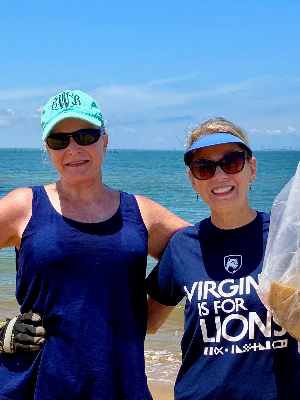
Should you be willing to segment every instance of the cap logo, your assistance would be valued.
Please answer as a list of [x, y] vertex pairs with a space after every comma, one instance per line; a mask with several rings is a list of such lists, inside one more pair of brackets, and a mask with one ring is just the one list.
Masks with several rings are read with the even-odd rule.
[[80, 98], [80, 96], [73, 93], [71, 92], [65, 91], [59, 94], [60, 95], [55, 96], [52, 105], [52, 110], [56, 110], [61, 109], [72, 107], [77, 105], [81, 105]]

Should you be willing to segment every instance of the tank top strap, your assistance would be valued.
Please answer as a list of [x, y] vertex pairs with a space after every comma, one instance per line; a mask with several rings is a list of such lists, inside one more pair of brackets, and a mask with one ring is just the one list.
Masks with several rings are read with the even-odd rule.
[[44, 186], [40, 185], [42, 186], [32, 186], [31, 188], [33, 193], [32, 208], [32, 214], [35, 218], [39, 215], [43, 215], [44, 218], [46, 212], [54, 212], [54, 209], [50, 201]]
[[[107, 229], [116, 223], [120, 214], [125, 222], [130, 222], [130, 224], [135, 224], [143, 231], [147, 232], [147, 229], [144, 223], [138, 204], [134, 195], [120, 190], [120, 206], [115, 215], [106, 221], [94, 224], [89, 224], [77, 223], [76, 221], [68, 220], [70, 224], [78, 225], [81, 227], [84, 225], [94, 229], [97, 225], [97, 230], [101, 228], [102, 231], [105, 227]], [[44, 222], [51, 220], [64, 219], [64, 217], [57, 213], [50, 201], [44, 186], [33, 186], [31, 188], [33, 192], [32, 213], [32, 223], [36, 222], [39, 223], [41, 217]]]
[[126, 192], [120, 191], [120, 210], [121, 208], [122, 215], [125, 220], [127, 219], [139, 225], [144, 229], [147, 231], [147, 229], [142, 218], [142, 216], [136, 199], [134, 195]]

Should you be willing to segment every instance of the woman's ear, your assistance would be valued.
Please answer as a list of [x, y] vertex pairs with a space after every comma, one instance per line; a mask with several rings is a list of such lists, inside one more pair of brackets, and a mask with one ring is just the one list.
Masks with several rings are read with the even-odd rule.
[[252, 183], [254, 180], [256, 176], [256, 173], [257, 161], [255, 157], [253, 157], [249, 160], [250, 168], [250, 182]]
[[107, 148], [109, 139], [107, 134], [106, 133], [102, 135], [101, 135], [103, 142], [103, 153], [105, 156]]

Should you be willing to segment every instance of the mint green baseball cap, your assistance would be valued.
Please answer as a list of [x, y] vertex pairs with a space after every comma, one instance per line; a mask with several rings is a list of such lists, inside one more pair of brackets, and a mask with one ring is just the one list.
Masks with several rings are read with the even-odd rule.
[[104, 121], [100, 110], [97, 104], [93, 98], [87, 94], [79, 90], [66, 90], [52, 97], [51, 97], [43, 109], [41, 115], [41, 124], [43, 132], [42, 140], [45, 140], [55, 125], [61, 121], [68, 118], [77, 118], [88, 122], [99, 127], [104, 127]]

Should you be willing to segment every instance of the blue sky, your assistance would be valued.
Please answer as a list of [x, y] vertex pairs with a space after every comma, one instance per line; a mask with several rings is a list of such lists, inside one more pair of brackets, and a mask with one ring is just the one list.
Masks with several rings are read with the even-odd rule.
[[223, 116], [245, 129], [254, 149], [273, 148], [291, 148], [300, 150], [300, 56], [299, 1], [221, 1], [113, 0], [107, 1], [32, 0], [1, 3], [0, 46], [0, 147], [41, 147], [40, 109], [50, 97], [65, 89], [80, 89], [92, 95], [97, 101], [107, 122], [111, 148], [183, 149], [188, 130], [211, 117]]

